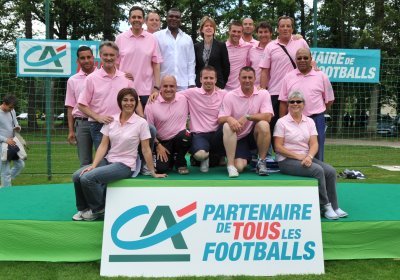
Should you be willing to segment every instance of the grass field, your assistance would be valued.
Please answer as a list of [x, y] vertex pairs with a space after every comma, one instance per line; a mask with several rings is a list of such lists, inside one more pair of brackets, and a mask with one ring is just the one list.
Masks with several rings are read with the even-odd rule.
[[[326, 161], [332, 164], [339, 172], [347, 168], [360, 170], [367, 176], [367, 180], [357, 180], [357, 183], [400, 183], [400, 172], [392, 172], [374, 167], [371, 164], [392, 165], [399, 165], [400, 149], [383, 147], [357, 146], [340, 146], [332, 145], [326, 147]], [[65, 135], [56, 138], [59, 142], [52, 145], [52, 169], [53, 173], [52, 180], [48, 181], [46, 173], [47, 167], [46, 147], [43, 143], [33, 144], [29, 152], [29, 157], [24, 172], [12, 184], [17, 185], [26, 185], [71, 182], [71, 174], [79, 167], [75, 147], [62, 143], [65, 139]], [[99, 276], [100, 266], [99, 262], [81, 263], [59, 263], [37, 262], [0, 262], [0, 279], [104, 279]], [[400, 279], [400, 260], [378, 259], [370, 260], [325, 261], [326, 275], [284, 276], [269, 277], [268, 279], [325, 279], [329, 280], [338, 279], [385, 279]], [[247, 277], [243, 276], [229, 277], [183, 277], [178, 279], [265, 279], [265, 277]], [[349, 180], [339, 179], [339, 182], [349, 182]], [[128, 279], [130, 278], [118, 277], [112, 279]]]

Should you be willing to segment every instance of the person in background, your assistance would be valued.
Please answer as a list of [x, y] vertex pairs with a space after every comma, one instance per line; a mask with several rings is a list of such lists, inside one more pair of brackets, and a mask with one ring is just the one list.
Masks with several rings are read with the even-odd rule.
[[90, 133], [90, 124], [88, 120], [88, 116], [78, 109], [78, 99], [83, 89], [84, 83], [88, 75], [94, 72], [96, 68], [94, 65], [94, 58], [92, 50], [87, 46], [80, 46], [77, 51], [77, 63], [80, 69], [77, 73], [69, 78], [67, 82], [67, 88], [66, 92], [65, 105], [67, 108], [68, 130], [68, 142], [73, 145], [77, 145], [78, 156], [81, 167], [92, 163], [93, 157], [92, 153], [93, 149], [93, 140]]
[[172, 75], [176, 77], [177, 83], [177, 91], [183, 90], [189, 87], [195, 87], [195, 56], [192, 38], [180, 29], [181, 21], [181, 12], [176, 8], [171, 8], [167, 14], [167, 28], [154, 33], [158, 41], [159, 46], [163, 59], [163, 63], [161, 63], [161, 78], [167, 75]]
[[7, 153], [8, 145], [15, 146], [16, 142], [13, 140], [15, 131], [19, 132], [21, 128], [16, 118], [16, 114], [14, 108], [17, 104], [17, 100], [15, 96], [11, 95], [5, 95], [0, 106], [0, 140], [1, 144], [0, 148], [1, 162], [1, 187], [10, 187], [12, 180], [16, 178], [21, 172], [25, 165], [25, 163], [22, 159], [10, 160], [7, 159]]
[[194, 45], [196, 60], [196, 65], [195, 69], [196, 75], [196, 86], [201, 88], [201, 75], [200, 73], [205, 66], [211, 66], [215, 68], [217, 75], [216, 86], [222, 89], [225, 88], [229, 75], [230, 71], [230, 65], [228, 53], [225, 43], [219, 41], [214, 38], [215, 33], [216, 29], [216, 22], [211, 18], [206, 16], [201, 19], [200, 24], [199, 30], [203, 41], [199, 42]]
[[89, 221], [98, 219], [104, 217], [105, 197], [107, 184], [114, 181], [131, 177], [134, 171], [141, 166], [136, 166], [138, 154], [138, 147], [140, 143], [144, 158], [152, 176], [156, 178], [161, 178], [166, 176], [166, 174], [156, 174], [153, 162], [152, 153], [149, 144], [150, 132], [146, 120], [139, 116], [135, 112], [136, 108], [140, 102], [137, 94], [135, 90], [131, 88], [122, 88], [117, 95], [117, 104], [121, 111], [120, 113], [113, 116], [112, 121], [104, 125], [101, 130], [103, 136], [92, 164], [81, 168], [73, 174], [73, 181], [75, 190], [76, 204], [78, 211], [71, 219], [78, 221], [84, 220]]
[[346, 212], [339, 208], [336, 190], [336, 172], [333, 167], [315, 158], [318, 149], [317, 132], [315, 124], [313, 120], [303, 114], [305, 100], [303, 94], [297, 91], [293, 91], [289, 96], [287, 101], [289, 113], [278, 120], [273, 134], [274, 140], [274, 145], [280, 170], [282, 173], [296, 176], [311, 177], [318, 179], [319, 197], [320, 203], [324, 216], [328, 219], [336, 219], [348, 216]]
[[255, 27], [253, 19], [249, 18], [245, 18], [242, 22], [243, 28], [243, 32], [242, 39], [246, 42], [250, 43], [253, 47], [258, 45], [258, 43], [260, 42], [253, 38], [253, 34], [255, 29]]
[[150, 11], [145, 18], [145, 23], [147, 27], [147, 32], [151, 33], [152, 34], [160, 30], [161, 23], [159, 14], [155, 11]]

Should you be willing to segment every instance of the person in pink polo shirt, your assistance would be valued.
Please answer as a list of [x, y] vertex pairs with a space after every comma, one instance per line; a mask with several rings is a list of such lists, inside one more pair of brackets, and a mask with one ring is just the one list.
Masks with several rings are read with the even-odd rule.
[[283, 173], [296, 176], [312, 177], [318, 179], [319, 199], [323, 215], [328, 219], [336, 219], [348, 216], [346, 212], [339, 208], [336, 190], [336, 172], [333, 167], [315, 158], [318, 149], [317, 132], [315, 124], [313, 120], [303, 114], [306, 101], [302, 93], [296, 91], [289, 93], [288, 100], [288, 114], [279, 119], [275, 127], [274, 134], [275, 149], [280, 170]]
[[293, 35], [292, 35], [294, 27], [294, 22], [293, 18], [286, 16], [282, 16], [278, 18], [278, 33], [279, 35], [277, 39], [268, 44], [260, 61], [259, 66], [261, 68], [260, 83], [261, 88], [268, 89], [269, 93], [270, 93], [275, 116], [271, 121], [271, 131], [272, 131], [279, 115], [279, 102], [278, 98], [281, 87], [281, 82], [285, 74], [296, 68], [295, 59], [296, 51], [300, 48], [309, 48], [307, 42], [303, 39], [295, 39]]
[[227, 160], [227, 168], [229, 177], [238, 177], [238, 172], [242, 172], [251, 158], [251, 149], [257, 149], [259, 158], [257, 166], [257, 171], [259, 175], [268, 175], [265, 159], [271, 138], [269, 126], [273, 113], [270, 96], [267, 90], [259, 90], [254, 86], [255, 76], [255, 72], [253, 68], [247, 66], [242, 68], [239, 75], [240, 87], [232, 91], [225, 96], [219, 114], [218, 122], [223, 125], [223, 140], [226, 152]]
[[256, 28], [256, 33], [259, 40], [256, 45], [253, 45], [249, 52], [249, 66], [250, 66], [255, 69], [256, 73], [256, 79], [255, 84], [257, 87], [260, 86], [260, 80], [261, 70], [259, 66], [259, 63], [264, 53], [265, 47], [271, 42], [272, 32], [273, 34], [272, 27], [269, 23], [268, 23], [264, 21], [258, 24]]
[[78, 109], [78, 99], [84, 85], [84, 81], [86, 80], [87, 76], [96, 70], [94, 63], [94, 58], [92, 50], [87, 46], [80, 46], [77, 51], [77, 63], [80, 68], [79, 72], [69, 78], [67, 82], [67, 88], [66, 92], [65, 105], [67, 108], [68, 130], [69, 128], [68, 142], [73, 145], [77, 144], [78, 158], [82, 167], [91, 163], [93, 158], [92, 153], [93, 141], [90, 132], [90, 124], [88, 121], [88, 116], [86, 115]]
[[158, 43], [155, 37], [142, 28], [145, 16], [144, 11], [141, 7], [133, 6], [129, 12], [129, 21], [131, 25], [130, 29], [122, 33], [117, 36], [115, 42], [119, 49], [119, 59], [117, 63], [119, 70], [126, 73], [128, 78], [133, 79], [133, 86], [138, 93], [143, 107], [144, 108], [151, 93], [160, 89], [160, 64], [163, 60], [159, 51]]
[[[133, 88], [133, 82], [125, 77], [125, 73], [120, 71], [116, 67], [116, 62], [119, 50], [117, 45], [114, 42], [106, 41], [100, 45], [99, 49], [102, 67], [87, 77], [85, 81], [83, 90], [78, 99], [78, 106], [79, 110], [89, 117], [91, 134], [95, 148], [97, 149], [100, 144], [102, 136], [100, 130], [104, 124], [108, 124], [113, 121], [113, 116], [120, 112], [116, 97], [119, 91], [123, 88]], [[137, 113], [141, 116], [143, 116], [143, 110], [141, 104], [138, 104], [137, 109]]]
[[314, 156], [323, 162], [324, 158], [325, 126], [325, 119], [324, 115], [326, 110], [330, 108], [334, 100], [334, 94], [332, 86], [327, 75], [321, 71], [315, 71], [311, 65], [312, 59], [310, 50], [305, 48], [300, 48], [296, 54], [296, 61], [297, 69], [291, 71], [284, 77], [279, 97], [280, 103], [280, 118], [287, 114], [288, 110], [288, 105], [287, 103], [288, 97], [291, 92], [298, 91], [302, 93], [305, 100], [305, 104], [303, 114], [313, 119], [316, 125], [318, 136], [318, 153]]
[[81, 168], [73, 174], [73, 178], [76, 200], [76, 204], [78, 211], [71, 219], [78, 221], [84, 220], [89, 221], [98, 219], [104, 217], [105, 197], [107, 184], [114, 181], [131, 177], [134, 171], [141, 167], [136, 165], [137, 161], [139, 144], [141, 144], [141, 150], [147, 165], [153, 177], [158, 178], [165, 177], [167, 174], [156, 174], [153, 162], [152, 153], [149, 144], [150, 132], [146, 120], [134, 113], [140, 103], [138, 96], [135, 90], [131, 88], [123, 88], [118, 93], [116, 99], [120, 112], [112, 116], [113, 119], [102, 127], [101, 132], [103, 136], [92, 164]]
[[253, 47], [258, 45], [259, 41], [258, 42], [255, 38], [254, 40], [253, 34], [255, 30], [255, 27], [253, 19], [249, 18], [245, 18], [242, 22], [243, 28], [243, 32], [242, 39], [246, 42], [250, 43]]
[[155, 11], [150, 11], [145, 18], [145, 23], [147, 27], [147, 32], [151, 33], [152, 34], [160, 30], [161, 23], [159, 14]]
[[227, 47], [230, 65], [230, 73], [227, 82], [225, 86], [225, 90], [230, 91], [235, 89], [239, 87], [240, 83], [237, 77], [239, 76], [240, 69], [248, 65], [248, 55], [249, 51], [253, 46], [242, 39], [243, 29], [242, 23], [239, 21], [232, 21], [229, 25], [229, 37], [226, 43], [226, 47]]
[[180, 94], [176, 94], [177, 84], [175, 76], [168, 75], [162, 78], [160, 94], [154, 102], [146, 105], [145, 114], [147, 120], [150, 125], [154, 125], [157, 130], [157, 138], [155, 139], [156, 153], [156, 167], [157, 171], [162, 173], [166, 172], [175, 165], [179, 174], [184, 175], [189, 173], [186, 161], [185, 156], [189, 149], [191, 144], [191, 135], [186, 129], [186, 125], [188, 114], [188, 105], [186, 97]]

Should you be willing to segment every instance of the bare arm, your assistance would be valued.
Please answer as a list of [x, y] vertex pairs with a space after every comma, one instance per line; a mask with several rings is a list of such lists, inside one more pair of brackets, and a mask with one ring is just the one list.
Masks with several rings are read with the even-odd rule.
[[260, 87], [266, 89], [268, 88], [268, 86], [270, 78], [270, 68], [261, 68], [260, 81]]
[[70, 144], [74, 144], [76, 143], [76, 139], [74, 129], [74, 120], [72, 114], [73, 107], [68, 106], [67, 111], [68, 128], [69, 134], [68, 132], [68, 137], [67, 139]]
[[78, 105], [79, 110], [91, 118], [95, 120], [100, 123], [107, 124], [108, 124], [113, 121], [113, 117], [111, 116], [103, 116], [98, 114], [93, 111], [87, 106], [80, 103]]
[[331, 107], [334, 101], [330, 101], [325, 104], [327, 110], [329, 110]]
[[165, 174], [156, 174], [153, 161], [152, 152], [150, 148], [149, 141], [149, 139], [144, 139], [146, 140], [141, 140], [141, 147], [143, 156], [145, 160], [146, 164], [149, 169], [151, 173], [152, 177], [157, 178], [162, 178], [168, 176]]
[[270, 113], [256, 113], [258, 114], [253, 114], [248, 116], [247, 119], [248, 121], [252, 121], [256, 122], [261, 121], [265, 121], [270, 122], [272, 118], [272, 114]]

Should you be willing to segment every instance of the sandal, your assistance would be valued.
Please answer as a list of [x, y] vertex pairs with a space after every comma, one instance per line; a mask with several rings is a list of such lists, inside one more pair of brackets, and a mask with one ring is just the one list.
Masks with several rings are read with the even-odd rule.
[[178, 170], [177, 170], [180, 175], [185, 175], [189, 174], [189, 171], [187, 167], [179, 167]]

